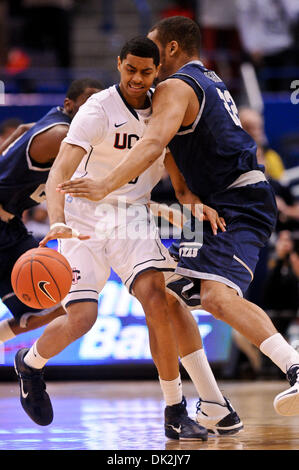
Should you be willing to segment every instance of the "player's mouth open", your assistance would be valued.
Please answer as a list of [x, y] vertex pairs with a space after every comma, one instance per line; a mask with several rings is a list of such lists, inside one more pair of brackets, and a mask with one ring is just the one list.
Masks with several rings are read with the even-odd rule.
[[141, 90], [145, 87], [142, 86], [138, 86], [130, 84], [129, 83], [129, 88], [133, 89], [134, 90], [138, 90], [136, 91]]

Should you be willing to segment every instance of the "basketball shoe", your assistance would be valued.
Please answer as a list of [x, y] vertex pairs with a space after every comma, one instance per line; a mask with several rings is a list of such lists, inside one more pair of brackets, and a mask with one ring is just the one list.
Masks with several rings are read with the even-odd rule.
[[286, 416], [293, 416], [299, 414], [299, 364], [295, 364], [289, 368], [286, 375], [291, 387], [277, 395], [274, 400], [273, 404], [276, 412], [281, 415]]
[[[225, 403], [224, 405], [214, 402], [204, 401], [200, 399], [197, 404], [196, 421], [203, 426], [205, 426], [210, 434], [217, 435], [230, 435], [235, 434], [239, 432], [243, 429], [243, 424], [239, 417], [237, 413], [233, 408], [229, 400], [224, 397]], [[203, 407], [205, 411], [201, 411]]]
[[190, 418], [189, 418], [186, 407], [187, 405], [185, 397], [183, 397], [182, 402], [178, 404], [170, 406], [166, 406], [164, 415], [165, 415], [165, 436], [171, 439], [188, 440], [201, 440], [206, 441], [208, 438], [208, 433], [206, 429], [200, 425]]
[[20, 388], [20, 399], [23, 409], [34, 422], [42, 426], [49, 425], [53, 419], [53, 411], [51, 402], [49, 396], [46, 391], [46, 385], [43, 379], [43, 373], [44, 369], [34, 369], [26, 365], [24, 358], [29, 349], [27, 348], [23, 348], [18, 351], [15, 357], [15, 370], [18, 377]]

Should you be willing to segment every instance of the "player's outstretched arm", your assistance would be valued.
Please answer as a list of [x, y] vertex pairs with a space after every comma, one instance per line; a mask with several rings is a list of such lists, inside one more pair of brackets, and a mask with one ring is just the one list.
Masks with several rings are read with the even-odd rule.
[[50, 225], [50, 230], [48, 233], [40, 243], [40, 246], [45, 246], [49, 240], [59, 238], [72, 238], [74, 235], [80, 239], [87, 239], [88, 237], [77, 233], [65, 224], [64, 205], [64, 200], [65, 196], [61, 192], [57, 191], [58, 184], [68, 179], [72, 176], [85, 154], [85, 150], [81, 147], [62, 142], [59, 152], [51, 169], [46, 185], [47, 206], [48, 210]]
[[83, 178], [70, 181], [66, 181], [60, 185], [60, 190], [70, 193], [75, 197], [84, 197], [94, 200], [98, 200], [102, 199], [110, 193], [121, 187], [142, 173], [163, 153], [164, 149], [180, 127], [186, 112], [192, 91], [190, 87], [180, 80], [171, 79], [160, 84], [155, 91], [153, 101], [153, 112], [144, 135], [133, 147], [109, 175], [103, 179], [93, 180]]
[[219, 216], [216, 210], [202, 203], [199, 197], [192, 193], [188, 187], [184, 178], [177, 166], [171, 153], [167, 152], [164, 163], [166, 169], [169, 174], [176, 196], [182, 206], [187, 205], [190, 209], [194, 217], [196, 217], [200, 220], [206, 220], [210, 222], [213, 233], [217, 235], [218, 228], [225, 232], [225, 222], [223, 218]]

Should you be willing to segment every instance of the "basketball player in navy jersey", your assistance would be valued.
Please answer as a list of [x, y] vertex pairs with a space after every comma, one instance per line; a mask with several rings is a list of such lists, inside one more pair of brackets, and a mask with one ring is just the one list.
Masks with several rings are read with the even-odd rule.
[[[226, 231], [213, 236], [209, 224], [203, 223], [203, 243], [199, 243], [196, 237], [193, 241], [192, 258], [184, 248], [191, 240], [181, 239], [177, 272], [191, 281], [189, 295], [200, 296], [202, 307], [230, 325], [258, 347], [285, 373], [291, 387], [274, 398], [274, 407], [277, 413], [283, 415], [299, 415], [299, 355], [277, 331], [266, 313], [243, 297], [253, 277], [260, 250], [268, 240], [275, 226], [277, 211], [274, 194], [264, 174], [264, 168], [257, 163], [255, 142], [242, 128], [234, 101], [222, 80], [212, 71], [206, 69], [199, 59], [200, 41], [200, 29], [194, 21], [183, 17], [173, 17], [160, 21], [152, 29], [148, 36], [159, 46], [162, 64], [159, 74], [161, 82], [156, 89], [153, 101], [153, 114], [144, 136], [129, 152], [121, 163], [105, 178], [94, 181], [71, 181], [59, 186], [60, 190], [95, 200], [99, 200], [141, 173], [157, 159], [164, 147], [168, 145], [173, 157], [189, 188], [202, 201], [204, 212], [206, 204], [216, 210], [226, 221]], [[198, 409], [198, 416], [203, 424], [208, 421], [206, 404], [203, 400]]]
[[87, 78], [73, 81], [67, 92], [63, 107], [54, 107], [36, 123], [22, 125], [1, 145], [0, 164], [0, 293], [2, 302], [7, 306], [14, 318], [0, 322], [0, 341], [4, 342], [19, 334], [39, 327], [48, 323], [59, 315], [65, 314], [65, 310], [61, 307], [43, 310], [32, 309], [21, 302], [13, 292], [10, 279], [13, 266], [17, 259], [27, 250], [38, 247], [38, 243], [27, 230], [21, 219], [24, 210], [28, 209], [38, 204], [45, 199], [45, 185], [50, 169], [59, 149], [61, 142], [66, 135], [72, 119], [82, 104], [94, 93], [102, 89], [101, 83], [97, 80]]

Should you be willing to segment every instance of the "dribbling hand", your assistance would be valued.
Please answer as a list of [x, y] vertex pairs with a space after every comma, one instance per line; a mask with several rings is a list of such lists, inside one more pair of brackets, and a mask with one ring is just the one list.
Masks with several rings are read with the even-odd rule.
[[44, 246], [48, 243], [48, 241], [55, 239], [64, 238], [64, 239], [69, 238], [77, 238], [80, 240], [86, 240], [90, 238], [91, 237], [87, 235], [83, 235], [78, 232], [70, 227], [64, 224], [53, 224], [53, 226], [51, 226], [49, 231], [45, 237], [39, 242], [39, 246], [43, 247]]

